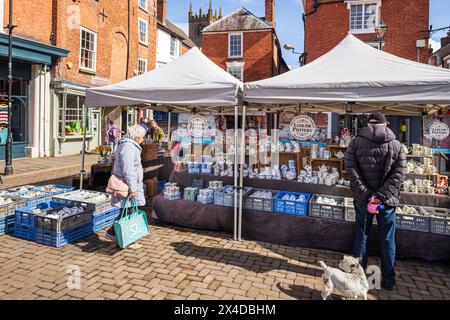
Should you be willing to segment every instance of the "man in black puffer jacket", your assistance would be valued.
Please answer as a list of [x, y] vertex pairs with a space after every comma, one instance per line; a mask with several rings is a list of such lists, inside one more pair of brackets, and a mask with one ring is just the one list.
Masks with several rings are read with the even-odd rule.
[[353, 252], [354, 256], [360, 258], [363, 268], [367, 268], [368, 238], [373, 221], [374, 215], [368, 212], [367, 207], [369, 202], [373, 202], [383, 204], [385, 208], [376, 215], [381, 241], [381, 267], [383, 278], [383, 287], [391, 291], [395, 284], [395, 275], [394, 268], [396, 249], [395, 244], [396, 208], [399, 204], [400, 188], [405, 178], [407, 161], [400, 142], [396, 140], [395, 134], [387, 126], [386, 118], [380, 113], [375, 113], [369, 116], [368, 127], [361, 129], [358, 135], [350, 144], [345, 155], [345, 166], [347, 174], [351, 182], [351, 188], [355, 199], [356, 221], [356, 231]]

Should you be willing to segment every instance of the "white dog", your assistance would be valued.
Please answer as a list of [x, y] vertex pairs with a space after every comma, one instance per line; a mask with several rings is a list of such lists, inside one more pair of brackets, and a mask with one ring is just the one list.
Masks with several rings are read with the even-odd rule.
[[330, 296], [334, 288], [344, 296], [350, 298], [357, 298], [361, 297], [365, 300], [367, 300], [367, 294], [369, 289], [369, 285], [364, 271], [362, 267], [359, 263], [359, 260], [351, 256], [344, 256], [343, 260], [339, 262], [339, 267], [340, 269], [328, 267], [323, 261], [319, 261], [319, 263], [324, 270], [322, 277], [324, 281], [324, 288], [322, 293], [322, 297], [325, 301]]

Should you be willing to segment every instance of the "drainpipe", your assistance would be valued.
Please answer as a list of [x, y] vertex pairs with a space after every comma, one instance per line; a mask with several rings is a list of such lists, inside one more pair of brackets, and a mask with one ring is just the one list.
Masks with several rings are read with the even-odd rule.
[[127, 56], [126, 75], [126, 79], [128, 79], [129, 70], [130, 54], [130, 37], [131, 19], [131, 11], [130, 13], [131, 5], [130, 0], [128, 0], [128, 21], [127, 40]]

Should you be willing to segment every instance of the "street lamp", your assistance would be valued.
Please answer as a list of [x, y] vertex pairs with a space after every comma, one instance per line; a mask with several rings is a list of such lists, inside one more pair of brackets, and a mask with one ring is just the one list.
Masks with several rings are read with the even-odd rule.
[[12, 25], [13, 17], [13, 0], [9, 0], [9, 22], [7, 28], [9, 31], [9, 39], [8, 62], [8, 112], [7, 135], [7, 140], [5, 146], [5, 169], [4, 174], [9, 175], [13, 174], [12, 159], [12, 134], [11, 130], [12, 110], [12, 84], [13, 80], [12, 73], [12, 54], [13, 56], [12, 47], [12, 34], [13, 30], [16, 26]]
[[388, 30], [389, 26], [385, 24], [383, 20], [381, 20], [379, 24], [375, 29], [380, 45], [380, 50], [382, 50], [382, 46], [384, 41], [385, 41], [386, 34]]
[[297, 52], [295, 51], [296, 47], [294, 45], [288, 44], [286, 44], [283, 46], [285, 50], [293, 51], [292, 52], [293, 54], [297, 54], [301, 56], [299, 58], [299, 62], [300, 66], [302, 66], [306, 64], [306, 56], [307, 56], [306, 52], [300, 53], [302, 52]]

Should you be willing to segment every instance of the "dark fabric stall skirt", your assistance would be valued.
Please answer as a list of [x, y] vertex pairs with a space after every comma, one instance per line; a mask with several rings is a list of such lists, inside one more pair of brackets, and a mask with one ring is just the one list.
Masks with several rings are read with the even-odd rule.
[[[289, 246], [329, 250], [347, 253], [351, 253], [354, 231], [354, 223], [344, 221], [293, 215], [281, 213], [269, 213], [256, 211], [244, 210], [242, 225], [242, 237], [247, 240], [253, 240]], [[171, 201], [164, 199], [162, 195], [157, 195], [153, 201], [153, 217], [158, 220], [189, 228], [213, 231], [220, 231], [233, 235], [234, 209], [212, 205], [205, 205], [195, 202], [180, 200]], [[450, 259], [450, 237], [431, 233], [414, 232], [405, 230], [397, 230], [396, 236], [397, 250], [397, 257], [404, 258], [420, 258], [432, 261]], [[379, 256], [379, 240], [377, 227], [373, 225], [370, 240], [370, 255]]]

